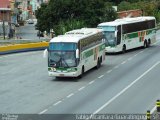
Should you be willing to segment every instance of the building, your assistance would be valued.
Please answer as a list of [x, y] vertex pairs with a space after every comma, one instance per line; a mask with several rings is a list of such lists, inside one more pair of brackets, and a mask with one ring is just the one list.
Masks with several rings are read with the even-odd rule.
[[29, 17], [29, 12], [28, 7], [29, 9], [28, 5], [30, 0], [19, 0], [15, 2], [19, 2], [18, 3], [17, 7], [19, 11], [19, 16], [18, 14], [19, 21], [27, 20]]
[[44, 3], [48, 3], [50, 1], [48, 0], [31, 0], [31, 2], [30, 2], [32, 6], [33, 15], [37, 9], [40, 8], [41, 4]]
[[11, 10], [10, 1], [8, 0], [0, 0], [0, 20], [1, 22], [4, 21], [10, 22], [11, 20]]
[[19, 11], [19, 15], [18, 16], [20, 17], [18, 17], [21, 21], [34, 18], [35, 12], [40, 6], [40, 4], [48, 2], [50, 0], [15, 0], [16, 4], [17, 2], [17, 7]]
[[138, 17], [143, 16], [143, 11], [139, 9], [135, 9], [137, 10], [130, 10], [117, 12], [118, 16], [118, 18], [132, 17]]
[[0, 0], [0, 21], [4, 21], [2, 20], [13, 23], [17, 23], [17, 21], [24, 21], [31, 18], [35, 15], [35, 11], [39, 8], [42, 3], [45, 3], [49, 1], [50, 0]]

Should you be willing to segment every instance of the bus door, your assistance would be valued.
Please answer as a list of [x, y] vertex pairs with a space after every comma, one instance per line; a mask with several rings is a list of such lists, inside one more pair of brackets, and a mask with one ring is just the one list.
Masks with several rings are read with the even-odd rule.
[[121, 26], [120, 24], [117, 28], [117, 44], [118, 46], [121, 42], [121, 33], [122, 35], [121, 30]]

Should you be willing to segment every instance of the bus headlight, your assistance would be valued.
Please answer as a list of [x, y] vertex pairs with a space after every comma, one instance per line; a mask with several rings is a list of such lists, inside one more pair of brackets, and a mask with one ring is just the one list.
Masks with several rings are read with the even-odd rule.
[[55, 72], [56, 72], [56, 68], [48, 68], [48, 71]]
[[56, 68], [53, 68], [53, 71], [56, 72]]

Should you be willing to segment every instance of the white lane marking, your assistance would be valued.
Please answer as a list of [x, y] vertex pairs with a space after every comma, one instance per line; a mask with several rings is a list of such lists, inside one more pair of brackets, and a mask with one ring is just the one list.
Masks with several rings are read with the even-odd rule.
[[68, 95], [67, 98], [68, 98], [74, 95], [73, 93], [72, 93]]
[[[15, 53], [11, 54], [13, 53], [9, 54], [0, 55], [0, 59], [3, 58], [13, 57], [17, 56], [18, 57], [24, 55], [32, 55], [32, 53], [36, 53], [36, 51], [34, 51], [29, 53], [25, 52], [20, 52], [22, 53], [19, 52]], [[38, 51], [37, 52], [38, 54]], [[41, 52], [41, 51], [40, 50], [40, 52]]]
[[160, 41], [158, 41], [153, 44], [154, 45], [160, 42]]
[[110, 70], [105, 73], [109, 73], [113, 71], [111, 70]]
[[139, 54], [135, 54], [134, 57], [135, 57]]
[[133, 58], [131, 56], [129, 59], [128, 57], [128, 61], [132, 60]]
[[42, 111], [38, 114], [43, 114], [44, 113], [49, 110], [47, 109], [46, 109]]
[[0, 55], [0, 58], [4, 58], [11, 57], [15, 56], [15, 54], [11, 54], [13, 55]]
[[146, 71], [140, 76], [130, 84], [127, 86], [121, 91], [107, 102], [93, 113], [94, 114], [96, 114], [106, 107], [112, 102], [126, 91], [137, 82], [144, 76], [154, 68], [159, 64], [160, 64], [160, 61], [159, 61], [156, 63], [150, 68]]
[[105, 75], [102, 75], [97, 78], [101, 78]]
[[95, 82], [94, 80], [90, 82], [88, 83], [91, 84]]
[[125, 64], [127, 62], [125, 61], [120, 64]]
[[153, 114], [157, 107], [155, 105], [154, 108], [149, 112], [152, 114]]
[[116, 69], [119, 67], [119, 66], [118, 65], [113, 68]]
[[59, 101], [55, 103], [54, 106], [55, 106], [62, 102], [63, 101]]
[[141, 51], [138, 53], [143, 53], [144, 51], [145, 50]]
[[78, 89], [80, 91], [84, 89], [86, 87], [84, 86]]

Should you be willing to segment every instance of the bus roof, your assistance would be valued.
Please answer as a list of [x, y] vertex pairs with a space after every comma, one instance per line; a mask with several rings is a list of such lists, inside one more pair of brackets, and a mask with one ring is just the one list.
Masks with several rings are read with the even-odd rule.
[[58, 35], [60, 36], [54, 37], [54, 38], [49, 41], [51, 42], [76, 42], [76, 43], [80, 40], [87, 37], [100, 33], [102, 33], [102, 30], [101, 29], [93, 28], [81, 28], [83, 29], [79, 29], [73, 30], [68, 32], [63, 35]]
[[116, 26], [126, 24], [139, 22], [144, 21], [151, 20], [155, 20], [155, 17], [151, 16], [144, 16], [140, 17], [128, 18], [117, 19], [113, 21], [109, 22], [104, 22], [99, 24], [98, 26]]

